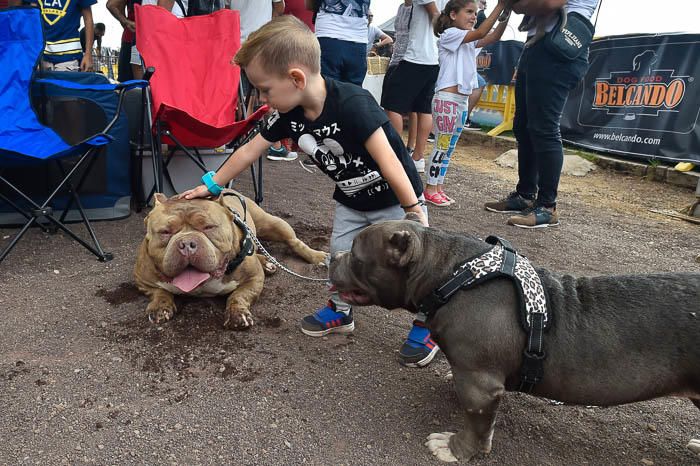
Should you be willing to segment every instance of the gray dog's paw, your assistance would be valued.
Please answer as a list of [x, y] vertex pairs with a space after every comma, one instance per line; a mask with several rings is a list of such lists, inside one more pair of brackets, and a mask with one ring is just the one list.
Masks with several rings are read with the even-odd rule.
[[691, 439], [687, 446], [688, 449], [700, 457], [700, 439]]
[[449, 447], [449, 438], [456, 434], [450, 432], [444, 432], [440, 433], [432, 433], [427, 438], [428, 440], [425, 444], [434, 456], [436, 456], [440, 461], [447, 462], [457, 462], [458, 460], [452, 453]]

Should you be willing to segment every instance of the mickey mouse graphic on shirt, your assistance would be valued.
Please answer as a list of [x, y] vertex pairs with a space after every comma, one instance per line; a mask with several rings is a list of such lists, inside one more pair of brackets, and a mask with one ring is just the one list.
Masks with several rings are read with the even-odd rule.
[[315, 163], [331, 176], [340, 190], [348, 196], [352, 196], [365, 189], [368, 195], [388, 189], [388, 184], [377, 170], [367, 167], [360, 157], [354, 157], [350, 154], [346, 154], [345, 150], [339, 142], [331, 138], [323, 138], [319, 143], [313, 135], [307, 133], [300, 136], [297, 143], [301, 149], [313, 159]]

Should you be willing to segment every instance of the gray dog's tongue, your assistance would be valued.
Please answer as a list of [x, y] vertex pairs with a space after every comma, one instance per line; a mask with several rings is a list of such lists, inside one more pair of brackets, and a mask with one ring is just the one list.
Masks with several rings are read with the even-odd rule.
[[198, 270], [193, 267], [187, 267], [184, 271], [177, 276], [173, 278], [172, 283], [174, 285], [183, 292], [188, 293], [205, 281], [210, 278], [210, 274]]

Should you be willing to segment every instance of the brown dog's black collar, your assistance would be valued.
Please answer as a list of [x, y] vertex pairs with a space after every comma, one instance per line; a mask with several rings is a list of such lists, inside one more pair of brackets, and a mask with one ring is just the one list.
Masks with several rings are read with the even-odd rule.
[[223, 196], [236, 196], [239, 200], [242, 206], [243, 212], [243, 219], [241, 220], [239, 213], [233, 209], [229, 208], [233, 215], [233, 223], [244, 232], [244, 236], [241, 240], [239, 253], [227, 264], [225, 272], [226, 276], [230, 274], [243, 262], [246, 257], [250, 256], [254, 253], [255, 249], [250, 230], [245, 222], [247, 215], [246, 203], [242, 196], [235, 192], [231, 191], [226, 191], [221, 194]]

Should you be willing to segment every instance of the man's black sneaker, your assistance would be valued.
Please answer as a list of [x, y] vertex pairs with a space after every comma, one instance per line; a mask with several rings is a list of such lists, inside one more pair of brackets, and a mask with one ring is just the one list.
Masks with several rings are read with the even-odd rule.
[[503, 213], [519, 213], [534, 206], [534, 201], [525, 198], [516, 192], [512, 192], [505, 198], [501, 200], [493, 202], [488, 202], [483, 205], [485, 209], [492, 212]]
[[542, 206], [538, 206], [527, 210], [518, 215], [511, 216], [507, 221], [507, 224], [522, 228], [532, 229], [537, 228], [545, 228], [559, 225], [559, 220], [555, 207], [549, 208]]

